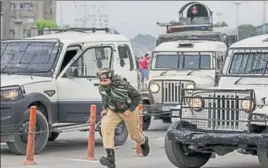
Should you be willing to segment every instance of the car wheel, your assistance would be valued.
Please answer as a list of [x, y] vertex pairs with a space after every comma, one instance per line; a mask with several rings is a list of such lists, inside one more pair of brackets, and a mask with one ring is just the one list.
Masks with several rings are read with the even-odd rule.
[[[16, 154], [25, 155], [26, 153], [28, 137], [29, 119], [30, 108], [28, 108], [24, 113], [22, 118], [20, 120], [20, 124], [19, 133], [14, 136], [14, 141], [12, 142], [7, 142], [7, 145], [10, 150], [14, 153]], [[45, 147], [48, 141], [49, 135], [49, 126], [46, 118], [43, 114], [38, 108], [36, 111], [36, 130], [34, 131], [38, 132], [35, 134], [35, 154], [37, 154], [41, 152]]]
[[199, 168], [206, 164], [210, 158], [211, 157], [211, 153], [199, 153], [192, 151], [188, 148], [187, 149], [187, 145], [174, 140], [169, 140], [166, 134], [165, 141], [165, 151], [167, 156], [171, 163], [177, 167], [182, 168]]
[[48, 141], [55, 141], [58, 137], [60, 133], [55, 132], [51, 132], [51, 133], [49, 137]]
[[150, 116], [144, 116], [143, 119], [143, 125], [142, 123], [143, 130], [148, 130], [150, 126], [151, 122], [151, 118], [153, 117]]
[[[128, 137], [128, 131], [126, 126], [124, 122], [125, 121], [121, 121], [117, 126], [115, 130], [115, 136], [114, 138], [115, 146], [119, 146], [123, 145], [126, 141]], [[102, 137], [101, 128], [99, 131], [100, 136]]]
[[[262, 168], [267, 168], [268, 162], [268, 145], [264, 146], [260, 145], [258, 146], [257, 147], [257, 154], [259, 162]], [[268, 129], [267, 129], [262, 132], [267, 134], [268, 133]]]

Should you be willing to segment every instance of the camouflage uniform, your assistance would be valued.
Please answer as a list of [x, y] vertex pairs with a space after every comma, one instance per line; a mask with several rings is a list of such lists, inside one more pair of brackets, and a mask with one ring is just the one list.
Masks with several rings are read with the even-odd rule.
[[[107, 153], [107, 157], [102, 157], [100, 160], [101, 164], [109, 167], [110, 168], [115, 168], [114, 147], [114, 141], [115, 129], [118, 124], [123, 120], [126, 125], [131, 138], [137, 143], [141, 145], [144, 156], [147, 156], [149, 152], [148, 137], [146, 137], [140, 132], [139, 127], [139, 119], [138, 112], [136, 109], [141, 100], [141, 96], [140, 92], [133, 87], [126, 79], [116, 75], [111, 76], [112, 82], [111, 86], [105, 87], [100, 85], [99, 90], [102, 97], [103, 105], [103, 109], [107, 110], [107, 114], [102, 118], [101, 123], [101, 128], [103, 143], [104, 148], [105, 148]], [[128, 110], [133, 113], [129, 116], [127, 116], [122, 113]]]
[[105, 109], [109, 109], [115, 112], [116, 113], [123, 113], [127, 110], [132, 111], [134, 111], [140, 102], [141, 100], [141, 95], [139, 91], [138, 91], [132, 86], [130, 84], [126, 79], [121, 77], [117, 75], [115, 75], [112, 79], [112, 85], [108, 87], [107, 88], [100, 85], [99, 90], [100, 93], [102, 97], [103, 103], [103, 108]]

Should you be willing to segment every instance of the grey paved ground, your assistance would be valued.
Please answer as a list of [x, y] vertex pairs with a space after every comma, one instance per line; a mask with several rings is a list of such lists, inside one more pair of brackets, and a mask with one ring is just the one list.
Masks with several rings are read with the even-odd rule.
[[[30, 167], [35, 168], [90, 168], [103, 168], [97, 161], [87, 161], [85, 160], [87, 144], [87, 140], [88, 132], [72, 132], [60, 135], [59, 139], [52, 143], [49, 143], [43, 153], [35, 156], [36, 165]], [[117, 148], [117, 168], [146, 168], [150, 167], [161, 168], [175, 168], [169, 161], [166, 157], [164, 150], [164, 140], [163, 136], [165, 131], [168, 126], [167, 124], [163, 124], [159, 121], [154, 121], [149, 131], [145, 133], [150, 136], [151, 152], [148, 157], [144, 158], [133, 157], [132, 155], [134, 152], [134, 143], [130, 140], [123, 146]], [[216, 159], [211, 159], [208, 163], [204, 168], [260, 168], [257, 158], [252, 156], [241, 155], [236, 153], [232, 153], [223, 157], [216, 157]], [[18, 156], [11, 153], [9, 151], [5, 145], [1, 145], [1, 168], [20, 168], [29, 167], [24, 165], [25, 156]], [[99, 136], [97, 136], [96, 145], [96, 151], [95, 153], [97, 159], [105, 153], [101, 147], [101, 140]]]

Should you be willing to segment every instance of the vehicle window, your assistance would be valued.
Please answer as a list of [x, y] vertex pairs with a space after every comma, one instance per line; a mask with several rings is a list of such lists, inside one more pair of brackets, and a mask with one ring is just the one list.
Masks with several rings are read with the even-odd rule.
[[211, 62], [210, 57], [209, 55], [202, 55], [200, 61], [200, 68], [202, 69], [206, 69], [210, 68], [210, 60]]
[[68, 50], [68, 47], [66, 52], [66, 54], [65, 52], [64, 58], [61, 65], [61, 69], [60, 72], [62, 72], [62, 71], [74, 57], [78, 52], [81, 48], [79, 47], [77, 47], [77, 49]]
[[6, 43], [1, 42], [1, 58], [2, 56], [2, 55], [7, 45]]
[[7, 45], [6, 46], [5, 50], [2, 50], [2, 43], [1, 46], [1, 72], [8, 73], [31, 74], [45, 76], [51, 76], [56, 64], [58, 58], [59, 52], [59, 46], [54, 42], [7, 42], [3, 44]]
[[75, 77], [96, 77], [96, 74], [99, 69], [104, 68], [113, 68], [111, 63], [112, 61], [112, 48], [107, 46], [102, 46], [104, 47], [97, 47], [91, 48], [84, 52], [82, 56], [75, 61], [70, 68], [74, 69], [75, 71]]
[[178, 68], [179, 56], [177, 55], [158, 55], [156, 58], [155, 64], [155, 68], [171, 69], [176, 69]]
[[234, 53], [232, 59], [231, 65], [229, 70], [229, 74], [263, 74], [264, 70], [266, 75], [267, 74], [266, 67], [268, 60], [268, 53]]
[[120, 61], [120, 65], [121, 67], [128, 66], [129, 66], [129, 70], [132, 71], [134, 70], [135, 66], [133, 61], [133, 57], [131, 53], [131, 51], [128, 45], [124, 44], [125, 45], [120, 45], [118, 46], [118, 50]]
[[211, 67], [210, 63], [211, 59], [210, 55], [192, 55], [186, 54], [188, 55], [179, 55], [181, 56], [175, 55], [157, 55], [155, 59], [155, 68], [170, 69], [208, 69]]
[[198, 69], [199, 67], [199, 61], [200, 63], [199, 58], [201, 58], [197, 55], [195, 56], [185, 56], [184, 59], [184, 68], [187, 69]]

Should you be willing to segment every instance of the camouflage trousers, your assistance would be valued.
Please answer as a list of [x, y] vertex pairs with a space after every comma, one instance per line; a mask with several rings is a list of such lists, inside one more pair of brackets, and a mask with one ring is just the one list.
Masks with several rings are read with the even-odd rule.
[[103, 117], [101, 123], [101, 130], [102, 134], [103, 146], [105, 149], [113, 149], [114, 147], [114, 141], [115, 129], [118, 124], [123, 120], [124, 121], [126, 125], [130, 136], [132, 140], [139, 144], [143, 144], [145, 142], [145, 138], [141, 132], [140, 133], [139, 124], [139, 117], [138, 110], [136, 110], [133, 112], [132, 112], [130, 116], [127, 116], [121, 113], [116, 113], [110, 110], [108, 110], [107, 114], [104, 116]]

